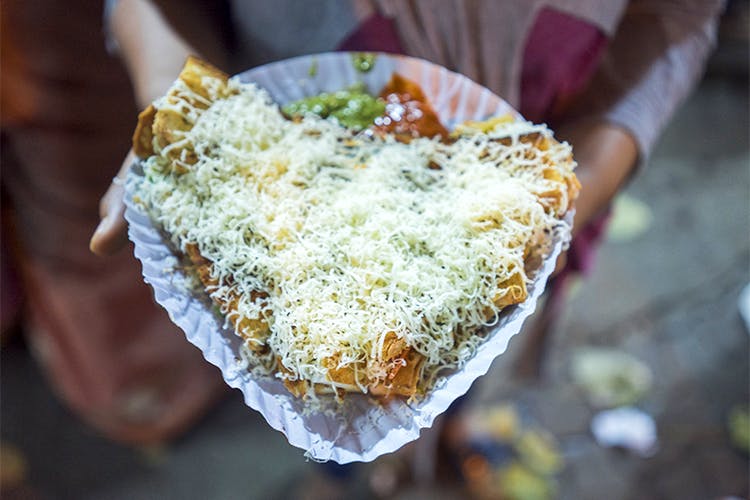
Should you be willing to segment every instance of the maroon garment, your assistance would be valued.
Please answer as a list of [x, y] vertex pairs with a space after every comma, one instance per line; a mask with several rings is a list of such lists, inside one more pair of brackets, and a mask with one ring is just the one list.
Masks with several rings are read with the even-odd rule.
[[399, 40], [395, 25], [392, 20], [378, 14], [374, 14], [361, 23], [357, 29], [339, 44], [337, 50], [344, 51], [361, 51], [382, 52], [398, 54], [404, 53]]
[[607, 43], [606, 35], [595, 27], [581, 20], [547, 7], [539, 12], [531, 30], [524, 49], [521, 79], [521, 100], [520, 111], [525, 118], [533, 122], [551, 121], [560, 116], [575, 97], [583, 91], [593, 76]]

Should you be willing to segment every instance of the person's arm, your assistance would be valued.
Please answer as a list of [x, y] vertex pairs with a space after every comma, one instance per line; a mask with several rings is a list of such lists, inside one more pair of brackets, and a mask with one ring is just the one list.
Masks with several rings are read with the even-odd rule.
[[[198, 53], [171, 25], [161, 11], [152, 3], [146, 0], [120, 0], [114, 5], [109, 21], [109, 30], [115, 41], [119, 52], [131, 76], [137, 103], [142, 110], [153, 100], [164, 94], [177, 76], [187, 56]], [[121, 249], [127, 241], [122, 182], [128, 169], [135, 158], [131, 151], [123, 163], [122, 167], [100, 203], [100, 214], [101, 220], [90, 241], [90, 250], [99, 255], [109, 255]]]
[[627, 130], [606, 121], [594, 121], [575, 125], [563, 130], [560, 135], [574, 145], [574, 153], [578, 166], [576, 174], [581, 184], [580, 194], [576, 202], [576, 211], [573, 229], [574, 235], [607, 207], [622, 187], [634, 169], [638, 159], [638, 146], [636, 140]]
[[580, 229], [595, 216], [605, 209], [639, 164], [646, 161], [654, 144], [667, 122], [698, 80], [714, 41], [715, 27], [723, 2], [719, 0], [688, 0], [665, 2], [643, 0], [631, 2], [592, 82], [560, 126], [560, 136], [573, 144], [575, 157], [579, 164], [578, 174], [582, 187], [577, 206], [575, 231]]
[[162, 95], [175, 79], [187, 56], [196, 53], [195, 49], [174, 30], [160, 10], [149, 0], [118, 0], [109, 19], [111, 33], [117, 43], [120, 55], [128, 70], [133, 84], [137, 102], [140, 108], [144, 108], [154, 99]]

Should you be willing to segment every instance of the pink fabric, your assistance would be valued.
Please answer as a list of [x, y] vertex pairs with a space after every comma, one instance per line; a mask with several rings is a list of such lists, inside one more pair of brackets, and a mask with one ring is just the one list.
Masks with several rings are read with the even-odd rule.
[[525, 45], [521, 78], [521, 101], [520, 110], [524, 117], [534, 122], [549, 121], [565, 109], [574, 97], [582, 92], [592, 77], [606, 45], [607, 39], [604, 33], [591, 24], [550, 8], [542, 8], [535, 20]]
[[344, 51], [368, 51], [392, 53], [404, 53], [393, 21], [385, 17], [378, 14], [374, 14], [361, 23], [359, 27], [344, 40], [339, 45], [337, 50]]

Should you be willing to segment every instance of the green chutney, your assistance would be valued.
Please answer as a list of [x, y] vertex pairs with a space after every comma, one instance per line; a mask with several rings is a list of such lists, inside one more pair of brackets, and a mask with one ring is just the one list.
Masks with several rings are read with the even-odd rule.
[[356, 130], [361, 130], [371, 126], [376, 118], [383, 115], [385, 110], [385, 105], [384, 101], [367, 93], [364, 85], [360, 83], [339, 91], [308, 97], [292, 102], [282, 107], [283, 113], [290, 117], [303, 116], [309, 113], [313, 113], [324, 118], [333, 117], [344, 127]]

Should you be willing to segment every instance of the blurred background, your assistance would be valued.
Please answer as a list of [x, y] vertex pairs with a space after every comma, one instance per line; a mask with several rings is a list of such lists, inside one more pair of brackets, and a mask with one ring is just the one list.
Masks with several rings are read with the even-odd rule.
[[[698, 88], [675, 116], [647, 166], [616, 200], [612, 222], [593, 271], [575, 282], [561, 320], [554, 324], [538, 375], [519, 377], [518, 363], [525, 337], [515, 336], [507, 352], [480, 381], [466, 412], [483, 423], [477, 433], [492, 436], [493, 448], [479, 457], [468, 453], [456, 458], [452, 473], [434, 475], [423, 465], [415, 469], [400, 455], [334, 472], [307, 460], [255, 412], [244, 406], [240, 392], [229, 392], [191, 431], [166, 445], [124, 446], [100, 436], [70, 411], [56, 395], [30, 353], [25, 337], [26, 324], [18, 303], [12, 256], [3, 252], [3, 328], [0, 355], [0, 491], [2, 498], [140, 499], [331, 498], [459, 498], [471, 495], [480, 498], [517, 498], [700, 499], [748, 496], [750, 357], [750, 141], [748, 86], [748, 1], [732, 1], [721, 23], [718, 47]], [[28, 88], [3, 76], [3, 123], [35, 111], [18, 108], [8, 89], [21, 94]], [[3, 135], [3, 183], [16, 160], [8, 153]], [[3, 195], [3, 234], [20, 229], [6, 228], [12, 210]], [[4, 44], [2, 65], [19, 64]], [[102, 7], [95, 1], [88, 14], [95, 26]], [[3, 18], [3, 44], [13, 27]], [[427, 444], [406, 450], [419, 458]], [[47, 65], [75, 65], [75, 61], [42, 61]], [[64, 244], [64, 235], [51, 237], [50, 246]], [[115, 86], [113, 75], [103, 83]], [[130, 132], [124, 132], [124, 153]]]

